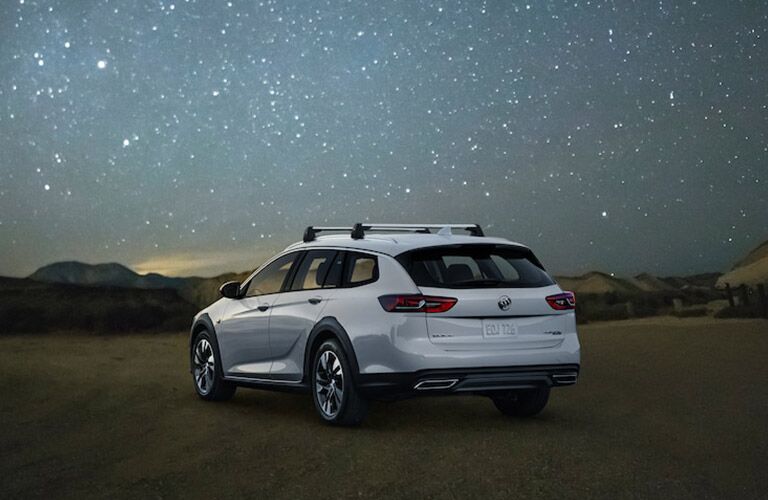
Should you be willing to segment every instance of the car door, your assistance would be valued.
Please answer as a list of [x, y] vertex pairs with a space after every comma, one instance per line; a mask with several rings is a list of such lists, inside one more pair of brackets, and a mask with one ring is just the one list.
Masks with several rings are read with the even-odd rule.
[[308, 251], [299, 264], [289, 289], [279, 295], [272, 306], [270, 321], [270, 342], [273, 359], [270, 377], [277, 380], [298, 381], [302, 378], [305, 349], [308, 336], [324, 310], [328, 301], [332, 300], [339, 282], [343, 265], [343, 251], [317, 249]]
[[299, 252], [294, 252], [279, 257], [260, 270], [241, 286], [240, 298], [232, 300], [216, 329], [224, 373], [228, 376], [236, 376], [258, 378], [268, 378], [272, 360], [269, 336], [269, 320], [272, 306], [291, 275], [292, 268], [298, 260]]

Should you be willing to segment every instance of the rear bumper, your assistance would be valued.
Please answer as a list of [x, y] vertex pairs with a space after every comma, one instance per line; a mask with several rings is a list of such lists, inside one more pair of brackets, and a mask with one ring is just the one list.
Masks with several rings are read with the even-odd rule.
[[578, 364], [516, 366], [506, 367], [425, 370], [409, 373], [359, 374], [356, 385], [363, 396], [370, 399], [399, 399], [424, 395], [487, 393], [510, 390], [571, 385], [576, 383], [580, 368]]

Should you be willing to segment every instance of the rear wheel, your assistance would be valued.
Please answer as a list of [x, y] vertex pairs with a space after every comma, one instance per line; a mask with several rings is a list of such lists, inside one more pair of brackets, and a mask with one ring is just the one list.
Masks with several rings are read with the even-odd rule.
[[216, 361], [221, 358], [216, 350], [215, 344], [206, 330], [197, 335], [193, 343], [191, 352], [192, 370], [193, 380], [196, 392], [203, 399], [211, 401], [221, 401], [231, 399], [236, 390], [236, 385], [223, 379], [221, 365]]
[[313, 402], [322, 419], [331, 424], [349, 426], [358, 425], [366, 417], [369, 402], [360, 396], [352, 380], [352, 370], [346, 354], [340, 345], [336, 340], [327, 340], [315, 351], [312, 374]]
[[491, 396], [493, 403], [500, 412], [506, 415], [516, 417], [527, 417], [535, 415], [541, 412], [547, 404], [550, 390], [547, 386], [543, 388], [531, 389], [512, 391], [499, 395], [495, 395]]

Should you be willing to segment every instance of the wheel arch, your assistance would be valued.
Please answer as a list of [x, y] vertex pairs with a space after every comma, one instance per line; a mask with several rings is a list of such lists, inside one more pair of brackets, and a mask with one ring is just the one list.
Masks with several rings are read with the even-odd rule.
[[335, 317], [328, 316], [318, 321], [310, 332], [307, 339], [304, 356], [302, 382], [307, 382], [311, 369], [313, 355], [317, 348], [325, 341], [331, 339], [337, 340], [341, 345], [347, 357], [352, 369], [352, 377], [354, 382], [358, 377], [359, 371], [359, 367], [352, 343], [347, 333]]
[[206, 313], [199, 316], [194, 322], [190, 331], [188, 352], [190, 353], [190, 372], [193, 372], [194, 368], [191, 354], [196, 336], [203, 331], [209, 333], [211, 340], [215, 345], [214, 353], [216, 363], [221, 367], [223, 372], [224, 368], [221, 362], [220, 350], [217, 337], [216, 331], [214, 327], [213, 322], [207, 313]]

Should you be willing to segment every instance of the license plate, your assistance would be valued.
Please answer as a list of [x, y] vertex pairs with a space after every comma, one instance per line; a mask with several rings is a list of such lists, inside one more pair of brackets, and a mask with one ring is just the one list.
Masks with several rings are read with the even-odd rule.
[[487, 339], [495, 339], [508, 337], [517, 335], [517, 326], [514, 322], [493, 320], [483, 320], [482, 325], [483, 333], [483, 337]]

